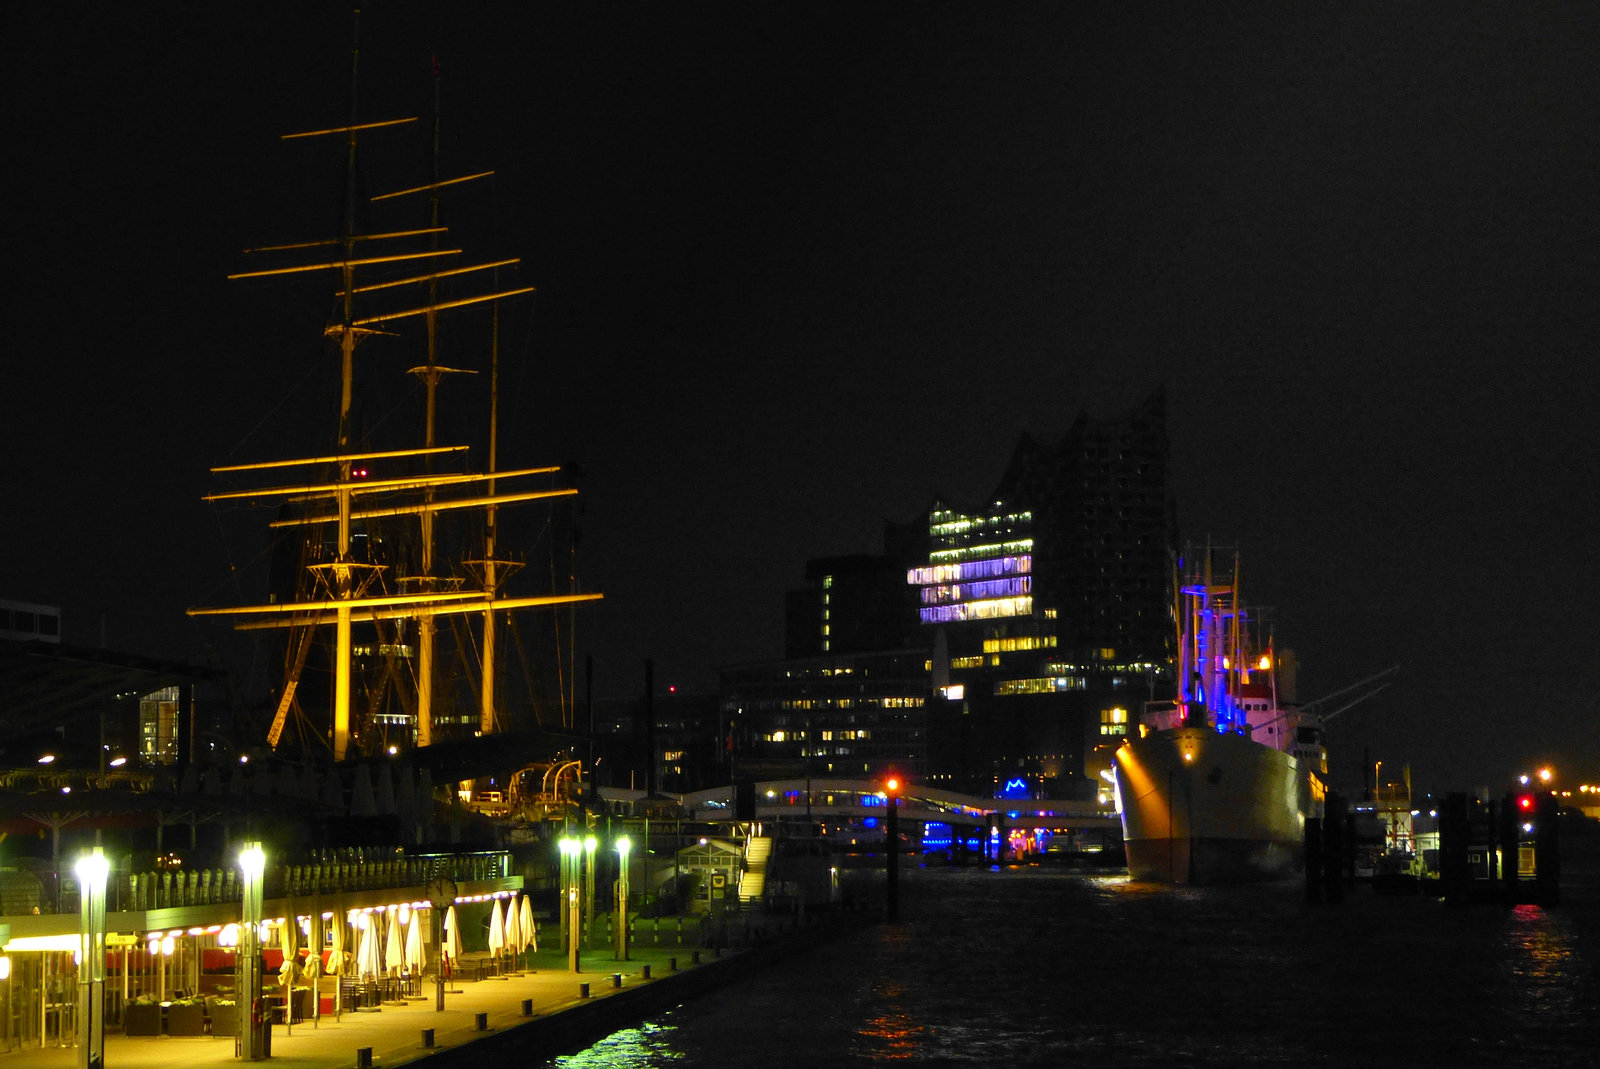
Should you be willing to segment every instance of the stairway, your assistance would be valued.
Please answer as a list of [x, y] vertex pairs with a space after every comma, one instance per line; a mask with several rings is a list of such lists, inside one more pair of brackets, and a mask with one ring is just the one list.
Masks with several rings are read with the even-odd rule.
[[741, 902], [760, 902], [763, 896], [766, 872], [773, 845], [773, 839], [769, 837], [754, 837], [749, 839], [746, 851], [746, 867], [739, 885], [739, 898]]

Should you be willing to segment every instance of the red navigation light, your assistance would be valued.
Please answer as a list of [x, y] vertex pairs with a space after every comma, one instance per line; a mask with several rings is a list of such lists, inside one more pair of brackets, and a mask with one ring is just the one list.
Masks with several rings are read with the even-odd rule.
[[1532, 812], [1535, 808], [1535, 798], [1530, 794], [1522, 794], [1517, 796], [1516, 802], [1519, 810], [1523, 812]]

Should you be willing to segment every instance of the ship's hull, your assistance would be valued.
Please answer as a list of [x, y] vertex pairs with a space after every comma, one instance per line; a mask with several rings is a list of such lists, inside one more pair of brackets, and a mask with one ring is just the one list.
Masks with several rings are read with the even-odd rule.
[[1271, 880], [1291, 875], [1303, 866], [1305, 820], [1314, 814], [1310, 772], [1290, 755], [1237, 734], [1222, 734], [1210, 729], [1179, 727], [1129, 741], [1115, 753], [1118, 795], [1130, 876], [1137, 880], [1179, 883], [1226, 883]]

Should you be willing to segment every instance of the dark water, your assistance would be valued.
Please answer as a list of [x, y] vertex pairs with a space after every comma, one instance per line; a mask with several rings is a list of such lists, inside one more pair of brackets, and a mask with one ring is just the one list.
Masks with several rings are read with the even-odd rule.
[[1306, 904], [1298, 885], [1194, 889], [1132, 884], [1126, 878], [1027, 868], [1002, 871], [933, 869], [902, 873], [902, 922], [821, 946], [739, 985], [704, 996], [551, 1065], [563, 1067], [729, 1066], [854, 1066], [898, 1061], [973, 1066], [1600, 1066], [1600, 900], [1570, 893], [1561, 907], [1449, 906], [1433, 898], [1379, 896], [1359, 886], [1340, 905]]

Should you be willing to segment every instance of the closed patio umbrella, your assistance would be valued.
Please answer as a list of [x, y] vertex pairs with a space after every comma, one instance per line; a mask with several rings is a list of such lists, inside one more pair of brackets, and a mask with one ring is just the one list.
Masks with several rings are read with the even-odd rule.
[[385, 956], [386, 970], [392, 974], [397, 974], [404, 962], [404, 946], [403, 935], [397, 914], [391, 913], [389, 917]]
[[282, 955], [282, 962], [280, 966], [280, 980], [284, 1003], [284, 1020], [287, 1027], [292, 1034], [293, 1010], [293, 989], [299, 973], [297, 954], [298, 925], [292, 906], [288, 910], [286, 922], [279, 930], [279, 938]]
[[344, 951], [344, 932], [346, 925], [346, 919], [341, 915], [337, 915], [332, 919], [331, 930], [331, 944], [327, 967], [328, 974], [336, 976], [340, 975], [342, 970]]
[[420, 976], [425, 963], [417, 911], [411, 911], [405, 939], [404, 958], [407, 969], [415, 976]]
[[499, 958], [506, 945], [504, 924], [499, 900], [495, 899], [491, 904], [490, 921], [488, 935], [488, 949], [492, 960], [498, 963]]
[[521, 951], [525, 941], [521, 931], [519, 912], [517, 906], [517, 899], [514, 895], [507, 903], [505, 914], [505, 934], [506, 948], [512, 959], [513, 968], [517, 967], [516, 957]]
[[446, 914], [444, 925], [445, 940], [443, 951], [448, 962], [453, 966], [459, 962], [461, 947], [458, 921], [455, 906], [451, 904]]
[[365, 927], [363, 928], [358, 955], [358, 964], [357, 971], [363, 980], [374, 980], [384, 972], [382, 939], [378, 930], [379, 922], [371, 915], [365, 915]]
[[536, 927], [529, 898], [525, 895], [520, 898], [520, 926], [525, 948], [537, 953]]

